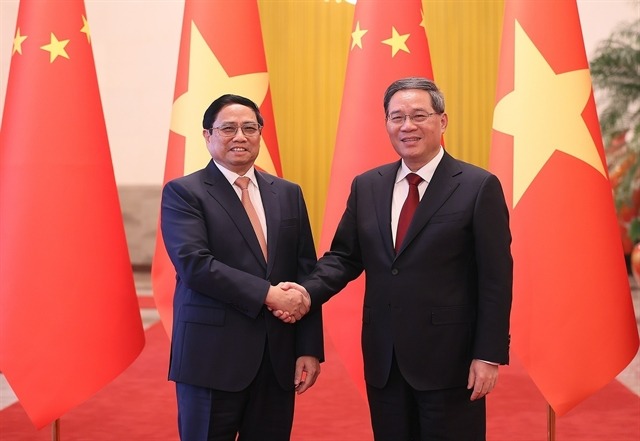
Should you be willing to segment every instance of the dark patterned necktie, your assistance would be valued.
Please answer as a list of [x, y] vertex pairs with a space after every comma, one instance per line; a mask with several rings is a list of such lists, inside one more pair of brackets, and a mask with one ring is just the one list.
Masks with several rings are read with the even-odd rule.
[[419, 175], [411, 173], [406, 176], [406, 178], [409, 184], [409, 191], [406, 199], [400, 213], [396, 235], [395, 248], [396, 253], [399, 251], [415, 211], [419, 202], [418, 184], [424, 180]]

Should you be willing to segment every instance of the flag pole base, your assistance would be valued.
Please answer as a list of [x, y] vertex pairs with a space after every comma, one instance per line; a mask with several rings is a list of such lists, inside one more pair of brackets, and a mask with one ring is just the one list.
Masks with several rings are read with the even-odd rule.
[[547, 410], [547, 441], [556, 441], [556, 417], [555, 412], [549, 404]]
[[60, 421], [61, 420], [57, 419], [52, 423], [51, 437], [52, 435], [52, 441], [60, 441]]

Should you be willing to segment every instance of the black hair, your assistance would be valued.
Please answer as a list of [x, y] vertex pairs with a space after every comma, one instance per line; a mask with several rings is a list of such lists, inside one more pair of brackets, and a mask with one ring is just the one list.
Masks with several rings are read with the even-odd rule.
[[231, 94], [225, 94], [213, 101], [206, 110], [203, 117], [203, 128], [208, 130], [212, 128], [213, 124], [222, 108], [231, 104], [239, 104], [248, 107], [254, 111], [259, 125], [263, 126], [264, 121], [258, 106], [251, 100], [242, 96]]

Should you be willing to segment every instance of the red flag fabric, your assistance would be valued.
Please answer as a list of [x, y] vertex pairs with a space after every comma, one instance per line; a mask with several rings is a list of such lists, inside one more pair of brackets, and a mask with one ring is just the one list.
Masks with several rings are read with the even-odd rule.
[[[260, 153], [255, 164], [259, 168], [275, 175], [282, 176], [266, 61], [263, 44], [257, 0], [224, 0], [207, 2], [194, 0], [185, 0], [182, 33], [165, 170], [164, 182], [188, 174], [204, 167], [211, 159], [202, 136], [202, 119], [204, 112], [213, 100], [224, 94], [230, 93], [244, 96], [251, 99], [259, 106], [265, 122], [262, 136]], [[160, 228], [158, 228], [155, 251], [152, 266], [152, 283], [155, 302], [163, 324], [170, 337], [172, 327], [172, 303], [175, 284], [175, 271], [164, 248]], [[242, 31], [238, 32], [238, 23], [242, 23]]]
[[[385, 127], [385, 117], [383, 109], [383, 95], [387, 87], [394, 81], [403, 77], [420, 76], [433, 79], [429, 50], [421, 10], [421, 0], [358, 0], [354, 13], [352, 37], [337, 135], [319, 250], [320, 255], [329, 249], [339, 221], [344, 211], [352, 180], [358, 174], [379, 165], [399, 159], [391, 145]], [[361, 276], [325, 305], [323, 317], [326, 329], [352, 378], [362, 394], [366, 394], [363, 372], [360, 339], [362, 307], [364, 294], [364, 276]]]
[[511, 213], [514, 265], [514, 294], [512, 316], [512, 348], [552, 408], [560, 416], [613, 379], [632, 359], [638, 348], [638, 334], [616, 220], [578, 12], [575, 0], [544, 2], [506, 0], [504, 25], [493, 128], [490, 168], [501, 178]]
[[144, 336], [125, 236], [92, 53], [91, 38], [83, 1], [49, 2], [22, 0], [19, 7], [0, 141], [0, 368], [34, 425], [40, 429], [84, 401], [125, 370], [144, 347]]

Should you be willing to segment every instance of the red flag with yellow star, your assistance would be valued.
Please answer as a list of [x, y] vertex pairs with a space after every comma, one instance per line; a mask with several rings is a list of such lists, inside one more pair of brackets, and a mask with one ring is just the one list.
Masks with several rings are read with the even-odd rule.
[[91, 46], [91, 39], [83, 1], [49, 2], [22, 0], [19, 7], [0, 138], [0, 368], [34, 425], [39, 428], [53, 421], [94, 394], [128, 367], [143, 349], [144, 336], [116, 187]]
[[492, 139], [491, 168], [501, 179], [510, 209], [514, 260], [514, 294], [512, 316], [512, 348], [547, 401], [558, 415], [562, 415], [609, 382], [631, 361], [638, 348], [638, 335], [620, 238], [618, 231], [577, 7], [575, 0], [540, 2], [506, 0], [504, 24]]
[[[356, 175], [379, 165], [398, 160], [385, 128], [383, 104], [383, 96], [386, 89], [392, 82], [403, 77], [420, 76], [433, 79], [433, 75], [420, 0], [358, 0], [354, 13], [352, 37], [337, 135], [319, 250], [320, 254], [329, 249], [332, 239], [345, 208], [352, 180]], [[360, 343], [360, 320], [354, 319], [361, 316], [364, 291], [364, 276], [360, 276], [324, 306], [324, 321], [326, 329], [345, 365], [364, 397], [365, 391]]]
[[[202, 120], [204, 112], [214, 99], [228, 93], [242, 95], [254, 101], [259, 107], [264, 120], [260, 152], [255, 164], [259, 168], [275, 175], [282, 176], [270, 90], [257, 1], [222, 0], [209, 2], [192, 0], [185, 0], [182, 32], [165, 170], [164, 182], [193, 172], [206, 166], [211, 159], [202, 135]], [[155, 303], [166, 331], [171, 335], [172, 321], [172, 303], [175, 284], [175, 270], [167, 256], [159, 227], [152, 267], [152, 280]], [[237, 31], [240, 22], [242, 31]]]

